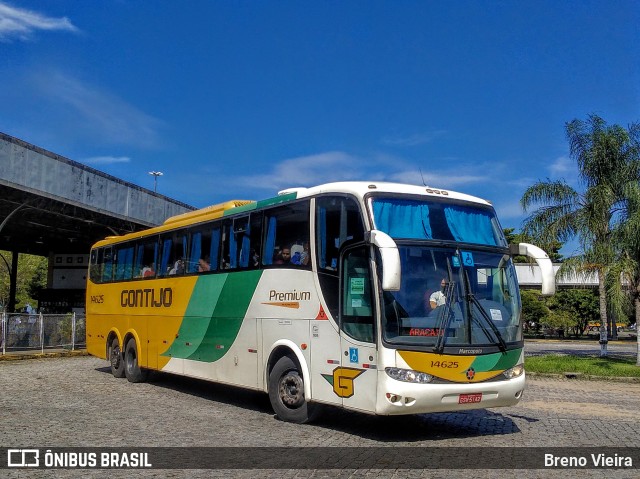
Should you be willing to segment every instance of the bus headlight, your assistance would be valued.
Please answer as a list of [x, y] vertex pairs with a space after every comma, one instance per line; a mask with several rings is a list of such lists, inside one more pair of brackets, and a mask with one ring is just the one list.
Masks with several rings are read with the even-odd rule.
[[403, 369], [399, 368], [393, 368], [389, 367], [384, 369], [389, 377], [396, 380], [405, 382], [418, 383], [428, 383], [432, 381], [433, 377], [429, 374], [412, 370]]
[[521, 376], [524, 372], [524, 366], [523, 364], [519, 364], [503, 372], [503, 375], [508, 379], [512, 379]]

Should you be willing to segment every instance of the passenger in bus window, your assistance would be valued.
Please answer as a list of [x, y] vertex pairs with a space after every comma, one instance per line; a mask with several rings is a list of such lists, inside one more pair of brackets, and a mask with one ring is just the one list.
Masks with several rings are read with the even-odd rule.
[[305, 266], [309, 264], [310, 257], [310, 253], [309, 242], [304, 242], [303, 245], [303, 251], [301, 252], [300, 265]]
[[177, 260], [174, 265], [174, 266], [169, 272], [170, 275], [180, 275], [184, 273], [184, 261], [182, 260]]
[[155, 276], [155, 272], [152, 265], [150, 264], [148, 264], [144, 266], [142, 270], [142, 277], [151, 277]]
[[210, 271], [210, 263], [208, 255], [204, 258], [200, 258], [198, 261], [198, 272], [203, 272]]
[[289, 248], [283, 248], [280, 254], [282, 262], [279, 264], [289, 264], [291, 261], [291, 249]]
[[296, 265], [301, 265], [303, 250], [303, 246], [299, 244], [293, 244], [290, 249], [289, 247], [290, 253], [290, 263]]

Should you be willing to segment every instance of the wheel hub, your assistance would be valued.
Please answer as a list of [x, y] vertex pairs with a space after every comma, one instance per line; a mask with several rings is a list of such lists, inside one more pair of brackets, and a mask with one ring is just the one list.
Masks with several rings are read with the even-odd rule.
[[114, 369], [118, 369], [120, 365], [121, 359], [121, 352], [119, 346], [115, 346], [117, 347], [112, 348], [111, 353], [111, 359], [110, 357], [111, 364]]
[[280, 397], [283, 403], [284, 404], [289, 407], [298, 407], [304, 403], [304, 391], [303, 382], [300, 376], [295, 373], [291, 372], [282, 377], [279, 389]]

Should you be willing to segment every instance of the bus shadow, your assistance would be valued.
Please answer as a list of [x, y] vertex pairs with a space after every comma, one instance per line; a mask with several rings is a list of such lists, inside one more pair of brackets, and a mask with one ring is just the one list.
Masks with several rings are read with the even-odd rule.
[[461, 412], [437, 413], [401, 416], [372, 416], [361, 413], [323, 406], [321, 414], [314, 425], [368, 439], [383, 442], [407, 442], [436, 441], [460, 438], [507, 435], [522, 432], [511, 417], [485, 409], [481, 409]]
[[148, 382], [156, 386], [201, 398], [215, 402], [239, 407], [258, 412], [274, 414], [271, 408], [267, 395], [262, 392], [225, 384], [217, 383], [201, 379], [182, 376], [162, 372], [152, 371], [149, 375]]

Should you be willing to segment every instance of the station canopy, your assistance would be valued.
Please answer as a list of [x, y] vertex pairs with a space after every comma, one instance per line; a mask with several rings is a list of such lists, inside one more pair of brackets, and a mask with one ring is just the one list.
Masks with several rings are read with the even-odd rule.
[[110, 235], [119, 235], [161, 224], [168, 217], [194, 210], [195, 208], [50, 152], [0, 132], [0, 250], [45, 256], [63, 253], [88, 253], [92, 244]]

